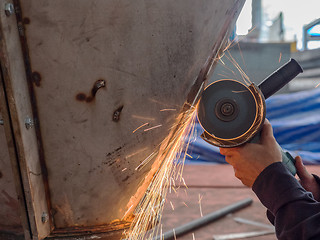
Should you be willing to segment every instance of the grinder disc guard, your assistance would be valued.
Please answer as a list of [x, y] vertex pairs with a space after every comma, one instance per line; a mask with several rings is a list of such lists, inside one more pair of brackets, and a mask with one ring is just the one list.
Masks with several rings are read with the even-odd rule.
[[233, 80], [221, 80], [213, 83], [205, 89], [200, 100], [198, 108], [198, 118], [201, 125], [205, 131], [201, 137], [208, 142], [219, 147], [234, 147], [242, 144], [252, 139], [256, 133], [260, 130], [265, 117], [265, 100], [259, 89], [252, 84], [247, 86], [240, 82]]

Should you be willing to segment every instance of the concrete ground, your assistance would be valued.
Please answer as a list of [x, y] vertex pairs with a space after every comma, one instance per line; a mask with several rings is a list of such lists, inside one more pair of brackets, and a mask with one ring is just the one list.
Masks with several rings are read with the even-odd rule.
[[[213, 235], [268, 230], [264, 228], [236, 222], [233, 218], [238, 217], [266, 224], [270, 224], [265, 215], [265, 209], [250, 188], [243, 186], [241, 182], [234, 177], [233, 168], [229, 165], [186, 165], [183, 174], [186, 184], [188, 188], [182, 187], [176, 192], [168, 193], [168, 194], [162, 218], [163, 233], [196, 219], [234, 203], [247, 198], [252, 198], [253, 202], [250, 206], [226, 216], [216, 221], [182, 236], [176, 238], [179, 240], [206, 240], [213, 239]], [[265, 240], [277, 239], [274, 234], [268, 235], [250, 238], [252, 239]], [[320, 175], [320, 166], [307, 166], [309, 172]], [[247, 239], [245, 238], [237, 238], [240, 239]]]

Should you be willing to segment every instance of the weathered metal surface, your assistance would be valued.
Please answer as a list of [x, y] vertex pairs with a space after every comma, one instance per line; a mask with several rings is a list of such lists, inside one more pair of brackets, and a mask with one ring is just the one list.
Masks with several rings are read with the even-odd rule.
[[[127, 210], [127, 204], [148, 171], [150, 165], [138, 171], [137, 166], [155, 150], [168, 133], [193, 83], [210, 54], [217, 39], [226, 33], [226, 22], [233, 18], [235, 1], [225, 1], [218, 4], [214, 1], [169, 1], [61, 1], [44, 2], [35, 0], [21, 2], [22, 19], [28, 19], [25, 32], [27, 39], [44, 150], [44, 154], [47, 170], [55, 228], [65, 228], [75, 226], [90, 226], [106, 224], [123, 217]], [[97, 80], [105, 80], [105, 86], [92, 95]], [[132, 133], [136, 128], [148, 121], [148, 127], [162, 126], [149, 131], [145, 128]], [[164, 109], [176, 109], [169, 111], [160, 111]]]
[[[16, 32], [3, 28], [7, 40], [10, 36], [13, 41], [4, 46], [7, 55], [18, 52], [14, 59], [8, 61], [16, 64], [16, 73], [12, 72], [10, 65], [6, 80], [9, 87], [6, 91], [13, 97], [8, 100], [12, 116], [22, 169], [21, 174], [24, 184], [31, 228], [35, 238], [41, 239], [51, 232], [55, 234], [103, 231], [125, 227], [126, 223], [121, 221], [129, 207], [129, 202], [142, 184], [151, 181], [145, 178], [154, 160], [153, 158], [145, 167], [137, 167], [153, 152], [158, 150], [161, 143], [171, 130], [174, 122], [186, 99], [192, 100], [206, 76], [212, 61], [225, 42], [228, 34], [245, 0], [230, 0], [220, 1], [206, 0], [148, 1], [112, 0], [108, 1], [62, 0], [53, 1], [25, 0], [15, 2], [18, 23], [12, 24], [12, 14], [8, 18], [3, 11], [2, 25], [9, 25]], [[22, 51], [16, 41], [18, 31], [22, 42]], [[25, 125], [28, 118], [34, 120], [33, 124]], [[21, 59], [25, 60], [26, 71], [21, 64]], [[26, 98], [29, 89], [32, 101]]]

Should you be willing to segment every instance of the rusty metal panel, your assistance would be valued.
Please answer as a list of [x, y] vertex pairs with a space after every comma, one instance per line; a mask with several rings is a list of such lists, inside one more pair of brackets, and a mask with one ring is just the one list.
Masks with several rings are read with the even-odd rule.
[[[170, 130], [197, 77], [214, 49], [218, 50], [225, 39], [226, 33], [242, 5], [243, 1], [230, 0], [224, 1], [202, 0], [198, 1], [188, 0], [168, 1], [148, 0], [97, 0], [93, 1], [79, 0], [61, 0], [53, 1], [25, 0], [20, 2], [22, 16], [29, 53], [30, 68], [39, 119], [40, 128], [50, 193], [51, 212], [56, 229], [84, 228], [92, 226], [102, 225], [121, 220], [128, 209], [128, 203], [143, 181], [154, 159], [142, 169], [137, 167], [156, 150]], [[141, 125], [145, 126], [135, 131]]]

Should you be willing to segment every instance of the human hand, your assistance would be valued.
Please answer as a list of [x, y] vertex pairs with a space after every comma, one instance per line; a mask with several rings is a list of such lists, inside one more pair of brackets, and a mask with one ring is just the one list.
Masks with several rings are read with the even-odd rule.
[[279, 146], [275, 139], [273, 135], [272, 127], [268, 120], [266, 119], [263, 126], [259, 143], [247, 143], [243, 146], [232, 148], [220, 148], [220, 153], [225, 156], [226, 161], [233, 166], [236, 177], [241, 180], [244, 185], [251, 187], [258, 176], [265, 168], [275, 162], [278, 162], [282, 160], [282, 157]]
[[297, 174], [299, 177], [300, 184], [302, 185], [304, 189], [312, 193], [315, 199], [315, 200], [320, 201], [320, 189], [318, 184], [315, 179], [307, 170], [304, 165], [300, 156], [298, 156], [295, 158], [296, 162], [295, 165], [297, 170]]

